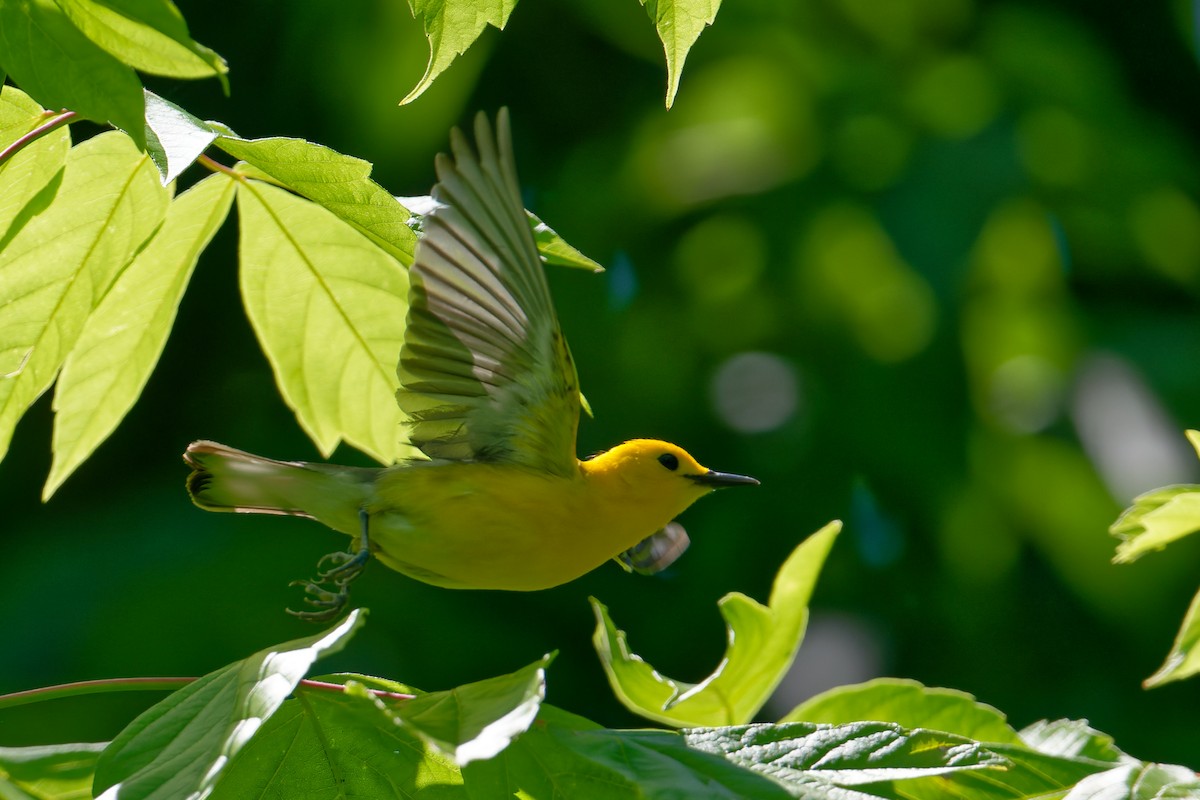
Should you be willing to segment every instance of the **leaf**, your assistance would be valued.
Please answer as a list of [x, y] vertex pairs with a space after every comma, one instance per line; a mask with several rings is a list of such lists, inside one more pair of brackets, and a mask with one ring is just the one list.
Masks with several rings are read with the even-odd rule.
[[[595, 273], [605, 272], [600, 264], [583, 254], [564, 240], [559, 234], [547, 225], [534, 213], [526, 210], [542, 262], [551, 265], [582, 269]], [[442, 204], [430, 196], [396, 197], [396, 199], [410, 214], [407, 224], [410, 228], [417, 231], [421, 230], [421, 219]]]
[[474, 43], [489, 24], [502, 31], [518, 0], [409, 0], [409, 5], [415, 19], [419, 17], [430, 45], [430, 58], [424, 75], [406, 97], [400, 101], [400, 105], [408, 104], [420, 96], [451, 63]]
[[1143, 681], [1143, 687], [1148, 689], [1191, 676], [1200, 671], [1200, 591], [1194, 597], [1185, 616], [1171, 649], [1162, 665], [1156, 672]]
[[624, 632], [616, 629], [604, 606], [592, 598], [598, 624], [592, 639], [616, 696], [632, 711], [651, 720], [678, 727], [745, 723], [761, 708], [790, 667], [803, 636], [808, 617], [808, 603], [821, 568], [842, 526], [836, 520], [811, 536], [793, 551], [775, 578], [768, 607], [736, 591], [724, 596], [718, 604], [727, 626], [727, 649], [715, 672], [696, 685], [667, 678], [629, 650]]
[[[249, 140], [223, 135], [215, 143], [224, 151], [256, 168], [266, 177], [322, 206], [363, 234], [406, 267], [412, 264], [416, 235], [406, 224], [410, 214], [389, 193], [369, 178], [372, 166], [369, 162], [342, 154], [323, 146], [302, 140], [283, 137]], [[249, 177], [260, 177], [248, 171]]]
[[43, 493], [44, 501], [109, 436], [138, 398], [162, 352], [175, 319], [177, 309], [198, 258], [228, 214], [236, 183], [226, 175], [212, 175], [172, 201], [161, 229], [118, 278], [86, 323], [59, 376], [54, 405], [53, 462]]
[[6, 453], [14, 427], [26, 409], [50, 385], [83, 328], [86, 319], [123, 268], [163, 220], [169, 199], [148, 156], [137, 151], [128, 137], [113, 131], [91, 138], [69, 151], [62, 184], [51, 205], [25, 225], [0, 253], [0, 365], [23, 364], [14, 377], [0, 381], [0, 459]]
[[325, 209], [271, 185], [247, 180], [239, 186], [241, 285], [248, 316], [274, 371], [282, 396], [326, 458], [342, 439], [387, 464], [401, 452], [399, 429], [401, 413], [392, 398], [397, 384], [394, 367], [403, 336], [407, 306], [408, 274], [396, 261]]
[[415, 797], [454, 800], [465, 797], [460, 771], [452, 762], [433, 750], [408, 729], [395, 724], [364, 699], [339, 692], [309, 691], [302, 687], [263, 726], [230, 763], [209, 800], [242, 800], [246, 798], [296, 798], [313, 796], [314, 787], [337, 787], [343, 797], [404, 800]]
[[[70, 144], [69, 130], [63, 126], [25, 145], [0, 166], [0, 244], [8, 237], [10, 227], [21, 211], [62, 169]], [[0, 90], [0, 149], [4, 149], [49, 120], [51, 116], [26, 94], [11, 86], [3, 86]]]
[[1095, 761], [1116, 763], [1129, 758], [1115, 746], [1112, 737], [1089, 727], [1085, 721], [1065, 720], [1043, 720], [1032, 724], [1021, 730], [1018, 737], [1028, 747], [1044, 754], [1069, 758], [1085, 758]]
[[1086, 777], [1073, 787], [1063, 800], [1165, 800], [1169, 798], [1200, 798], [1200, 781], [1194, 771], [1182, 766], [1156, 764], [1126, 764], [1111, 770]]
[[722, 0], [641, 0], [663, 44], [667, 63], [668, 79], [666, 105], [668, 109], [672, 106], [678, 89], [679, 80], [687, 55], [705, 27], [713, 24]]
[[[1131, 507], [1125, 510], [1110, 528], [1110, 533], [1122, 540], [1113, 559], [1115, 563], [1130, 563], [1148, 552], [1162, 549], [1172, 542], [1200, 529], [1200, 485], [1179, 485], [1156, 489], [1138, 496]], [[1200, 431], [1188, 430], [1186, 435], [1200, 456]]]
[[281, 705], [318, 658], [339, 651], [362, 623], [363, 614], [357, 610], [326, 632], [269, 648], [204, 676], [141, 714], [115, 738], [102, 755], [96, 770], [95, 789], [103, 800], [201, 798], [208, 794], [228, 764]]
[[172, 181], [198, 158], [217, 136], [217, 132], [208, 125], [177, 106], [146, 90], [145, 95], [145, 119], [147, 150], [158, 168], [164, 185]]
[[604, 730], [590, 722], [553, 707], [544, 706], [533, 726], [504, 751], [491, 760], [474, 762], [464, 768], [465, 788], [473, 800], [507, 797], [538, 798], [542, 800], [632, 800], [636, 798], [693, 798], [741, 800], [773, 800], [791, 795], [774, 782], [716, 756], [690, 748], [681, 734], [662, 731], [626, 731]]
[[109, 122], [127, 133], [140, 148], [145, 144], [143, 127], [144, 105], [141, 83], [131, 69], [93, 43], [77, 29], [53, 0], [4, 0], [0, 5], [0, 62], [14, 81], [37, 102], [51, 110], [70, 109], [96, 122]]
[[53, 798], [60, 800], [84, 800], [91, 797], [92, 779], [96, 763], [106, 743], [78, 743], [14, 748], [0, 746], [0, 797], [14, 800], [25, 797], [38, 799]]
[[1022, 740], [1007, 723], [1004, 715], [995, 708], [978, 702], [970, 694], [950, 689], [925, 687], [917, 681], [892, 678], [879, 678], [865, 683], [835, 688], [809, 699], [783, 718], [782, 723], [798, 721], [838, 724], [867, 720], [894, 722], [908, 729], [925, 728], [951, 733], [978, 741], [1021, 744]]
[[227, 66], [221, 56], [191, 40], [182, 15], [170, 0], [106, 0], [102, 3], [95, 0], [54, 0], [78, 29], [94, 43], [124, 63], [143, 72], [182, 79], [219, 77], [228, 92], [226, 80]]
[[[977, 800], [1040, 796], [1067, 789], [1086, 776], [1104, 770], [1108, 765], [1084, 760], [1048, 756], [1017, 745], [986, 745], [941, 731], [909, 729], [887, 722], [858, 722], [836, 726], [808, 723], [765, 724], [684, 731], [684, 735], [690, 747], [721, 755], [746, 768], [770, 777], [797, 790], [807, 787], [814, 778], [876, 797], [919, 800], [949, 797]], [[807, 790], [798, 796], [824, 797], [826, 793]]]

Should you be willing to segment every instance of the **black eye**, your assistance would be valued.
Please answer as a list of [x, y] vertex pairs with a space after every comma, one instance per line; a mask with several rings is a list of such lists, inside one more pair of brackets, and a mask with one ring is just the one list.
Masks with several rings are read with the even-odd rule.
[[672, 471], [676, 470], [679, 466], [678, 458], [673, 453], [663, 453], [657, 459], [663, 466]]

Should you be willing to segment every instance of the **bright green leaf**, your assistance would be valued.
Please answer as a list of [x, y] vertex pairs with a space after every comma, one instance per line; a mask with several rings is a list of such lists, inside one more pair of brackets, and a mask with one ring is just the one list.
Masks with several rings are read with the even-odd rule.
[[[341, 154], [326, 147], [297, 139], [281, 138], [246, 140], [223, 135], [216, 143], [222, 150], [256, 168], [267, 178], [319, 204], [355, 228], [407, 267], [412, 263], [416, 235], [407, 224], [410, 214], [389, 193], [369, 178], [372, 166], [369, 162]], [[250, 177], [259, 177], [248, 171]]]
[[86, 319], [124, 267], [163, 220], [169, 200], [150, 159], [135, 148], [129, 138], [115, 131], [92, 138], [69, 151], [62, 184], [49, 207], [35, 216], [0, 252], [0, 366], [20, 364], [15, 376], [0, 382], [0, 459], [7, 450], [14, 427], [26, 409], [50, 385], [83, 328]]
[[[0, 166], [0, 244], [4, 241], [13, 222], [27, 203], [61, 171], [70, 145], [69, 129], [62, 127], [48, 133], [25, 145]], [[12, 86], [3, 86], [0, 90], [0, 149], [6, 148], [51, 119], [51, 115], [25, 94]]]
[[668, 79], [666, 106], [671, 108], [677, 92], [679, 80], [687, 55], [705, 27], [713, 24], [722, 0], [641, 0], [655, 26], [658, 35], [663, 44], [667, 63]]
[[279, 708], [318, 658], [339, 651], [360, 625], [363, 617], [358, 609], [328, 631], [269, 648], [206, 675], [142, 713], [116, 737], [102, 755], [96, 771], [95, 789], [104, 800], [142, 800], [146, 798], [173, 800], [201, 798], [211, 791], [225, 767]]
[[1191, 603], [1169, 653], [1161, 667], [1143, 682], [1144, 688], [1151, 688], [1188, 677], [1200, 672], [1200, 592], [1197, 592]]
[[823, 564], [842, 526], [835, 520], [797, 546], [777, 574], [767, 607], [736, 591], [726, 595], [718, 602], [727, 627], [727, 649], [717, 669], [700, 683], [691, 684], [665, 677], [629, 649], [624, 631], [617, 630], [603, 605], [592, 599], [598, 623], [593, 640], [614, 691], [629, 710], [654, 721], [673, 726], [709, 726], [746, 723], [762, 707], [789, 668], [802, 639], [808, 618], [808, 602]]
[[1115, 746], [1112, 737], [1090, 727], [1083, 721], [1061, 719], [1052, 721], [1044, 720], [1029, 725], [1019, 732], [1020, 739], [1026, 746], [1044, 754], [1069, 758], [1082, 758], [1094, 761], [1116, 763], [1129, 758]]
[[1194, 771], [1182, 766], [1156, 764], [1126, 764], [1109, 771], [1086, 777], [1073, 787], [1065, 800], [1166, 800], [1170, 798], [1200, 798], [1200, 780]]
[[397, 724], [361, 698], [341, 692], [308, 690], [302, 686], [264, 725], [231, 762], [209, 800], [243, 800], [247, 798], [310, 798], [315, 787], [338, 787], [343, 796], [376, 800], [408, 800], [415, 797], [454, 800], [465, 797], [460, 772], [450, 761], [430, 748], [409, 730]]
[[866, 720], [892, 722], [907, 728], [927, 728], [946, 732], [983, 742], [1021, 743], [1019, 736], [1007, 723], [1004, 715], [995, 708], [978, 702], [970, 694], [950, 689], [925, 687], [917, 681], [893, 678], [880, 678], [863, 683], [838, 687], [811, 698], [786, 715], [780, 722], [804, 721], [817, 723], [840, 724]]
[[119, 277], [88, 320], [58, 379], [54, 405], [56, 413], [53, 438], [54, 459], [43, 493], [44, 500], [109, 436], [138, 398], [161, 354], [197, 259], [228, 214], [236, 183], [226, 175], [212, 175], [173, 201], [158, 232]]
[[[1135, 498], [1133, 505], [1124, 511], [1110, 529], [1111, 534], [1121, 539], [1114, 559], [1115, 563], [1129, 563], [1148, 552], [1162, 549], [1175, 540], [1200, 530], [1200, 485], [1176, 485], [1153, 490]], [[1200, 431], [1188, 430], [1186, 436], [1200, 455]]]
[[80, 743], [16, 748], [0, 747], [0, 797], [10, 800], [27, 797], [37, 800], [52, 798], [56, 800], [85, 800], [91, 797], [92, 778], [99, 755], [106, 745], [102, 743]]
[[182, 16], [170, 0], [106, 0], [102, 3], [95, 0], [54, 0], [78, 29], [94, 43], [124, 63], [143, 72], [177, 78], [223, 77], [228, 71], [224, 61], [210, 50], [191, 40]]
[[52, 110], [69, 109], [97, 122], [110, 122], [127, 133], [139, 147], [144, 145], [144, 104], [141, 84], [133, 70], [94, 44], [77, 29], [53, 0], [4, 0], [0, 5], [0, 61], [17, 84], [40, 104]]
[[218, 135], [211, 127], [182, 109], [146, 90], [145, 94], [146, 112], [146, 130], [147, 150], [158, 168], [164, 185], [168, 184], [197, 159]]
[[402, 414], [392, 398], [398, 382], [394, 370], [406, 323], [408, 272], [369, 240], [322, 207], [270, 185], [248, 180], [239, 186], [241, 285], [248, 315], [272, 367], [283, 398], [296, 413], [300, 423], [326, 458], [342, 439], [387, 464], [401, 453], [399, 426]]
[[[597, 273], [605, 271], [602, 266], [573, 247], [536, 215], [526, 210], [542, 262], [551, 265], [582, 269]], [[396, 197], [396, 199], [411, 215], [407, 222], [410, 228], [419, 231], [421, 227], [421, 218], [429, 214], [441, 204], [430, 196]]]
[[489, 24], [502, 30], [518, 0], [408, 0], [413, 16], [420, 19], [430, 46], [430, 57], [425, 73], [419, 82], [401, 102], [401, 106], [410, 103], [423, 93], [442, 72], [474, 43]]
[[610, 731], [556, 708], [544, 706], [535, 724], [500, 755], [487, 761], [473, 762], [464, 769], [465, 786], [472, 800], [515, 797], [543, 800], [640, 800], [644, 798], [703, 798], [707, 800], [780, 800], [792, 796], [778, 784], [716, 756], [689, 748], [681, 734], [662, 731]]

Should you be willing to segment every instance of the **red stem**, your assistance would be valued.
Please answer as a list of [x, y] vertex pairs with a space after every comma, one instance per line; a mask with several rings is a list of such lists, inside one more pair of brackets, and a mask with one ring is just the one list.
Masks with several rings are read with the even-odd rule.
[[[30, 131], [0, 151], [0, 166], [7, 162], [10, 158], [27, 145], [33, 141], [50, 132], [73, 119], [77, 116], [76, 112], [64, 110], [46, 122]], [[46, 111], [45, 116], [55, 112]]]

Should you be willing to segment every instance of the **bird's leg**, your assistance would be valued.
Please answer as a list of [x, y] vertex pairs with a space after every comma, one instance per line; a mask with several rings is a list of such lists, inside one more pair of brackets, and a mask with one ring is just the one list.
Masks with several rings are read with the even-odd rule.
[[[311, 622], [322, 623], [330, 621], [339, 615], [349, 599], [349, 586], [361, 573], [370, 557], [369, 534], [369, 513], [364, 509], [359, 509], [361, 528], [360, 548], [355, 552], [335, 552], [322, 557], [318, 563], [318, 573], [315, 579], [293, 581], [290, 585], [304, 586], [305, 592], [304, 602], [314, 609], [301, 611], [287, 609], [288, 613]], [[320, 569], [327, 561], [331, 564], [327, 569]]]

